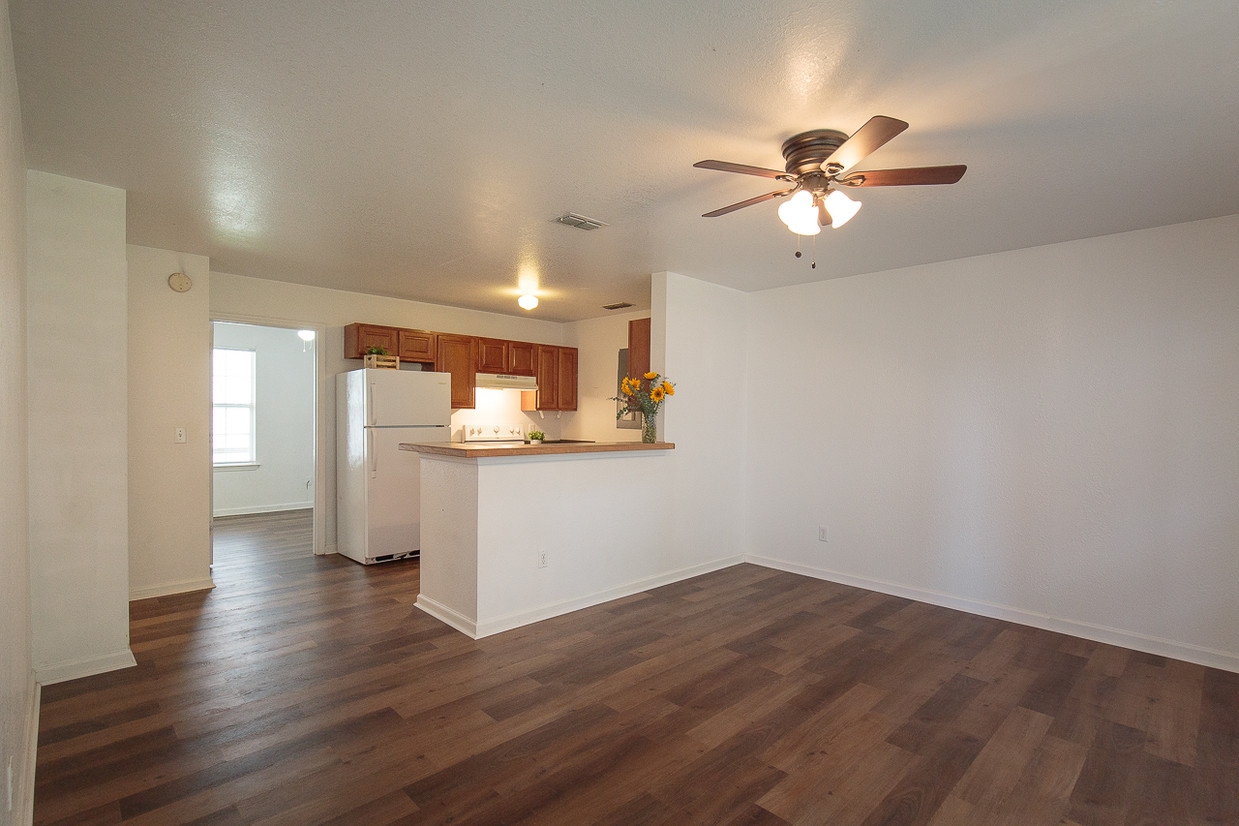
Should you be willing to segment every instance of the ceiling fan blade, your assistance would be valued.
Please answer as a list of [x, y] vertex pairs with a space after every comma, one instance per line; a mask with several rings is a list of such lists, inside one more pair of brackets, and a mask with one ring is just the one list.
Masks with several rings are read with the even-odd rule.
[[944, 166], [858, 171], [838, 178], [840, 183], [850, 186], [888, 186], [952, 184], [960, 180], [967, 169], [966, 164]]
[[715, 160], [704, 160], [693, 165], [693, 167], [721, 171], [754, 175], [772, 178], [779, 178], [788, 176], [787, 171], [775, 170], [771, 169]]
[[777, 197], [788, 195], [795, 191], [795, 187], [785, 190], [772, 192], [761, 195], [705, 213], [702, 217], [716, 217]]
[[838, 146], [822, 165], [837, 164], [845, 171], [849, 169], [903, 131], [908, 128], [909, 124], [897, 119], [881, 115], [873, 117], [842, 144]]

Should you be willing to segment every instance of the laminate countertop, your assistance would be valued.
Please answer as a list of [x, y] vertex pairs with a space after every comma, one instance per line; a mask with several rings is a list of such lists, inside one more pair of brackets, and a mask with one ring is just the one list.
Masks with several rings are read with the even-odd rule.
[[524, 443], [487, 444], [482, 443], [441, 442], [437, 443], [399, 443], [399, 449], [418, 452], [422, 454], [464, 458], [494, 458], [516, 456], [527, 456], [627, 452], [674, 449], [674, 443], [661, 442], [655, 443], [629, 442], [553, 442], [536, 445]]

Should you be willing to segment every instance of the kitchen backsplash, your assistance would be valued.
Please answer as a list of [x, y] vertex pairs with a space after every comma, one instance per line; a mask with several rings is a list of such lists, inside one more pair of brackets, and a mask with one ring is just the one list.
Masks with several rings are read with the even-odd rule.
[[461, 441], [461, 429], [470, 425], [519, 423], [526, 425], [526, 430], [535, 429], [544, 432], [549, 440], [561, 438], [563, 427], [575, 413], [571, 412], [525, 412], [520, 409], [520, 391], [479, 388], [475, 392], [475, 408], [456, 410], [451, 414], [452, 441]]

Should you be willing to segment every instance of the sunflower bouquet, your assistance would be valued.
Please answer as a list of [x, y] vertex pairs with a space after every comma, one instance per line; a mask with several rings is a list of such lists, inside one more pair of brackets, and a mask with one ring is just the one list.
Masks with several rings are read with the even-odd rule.
[[656, 372], [647, 372], [640, 378], [625, 377], [621, 380], [620, 389], [621, 396], [612, 398], [617, 401], [627, 401], [628, 407], [619, 411], [617, 418], [621, 417], [630, 410], [639, 409], [643, 416], [642, 441], [652, 443], [656, 441], [656, 417], [665, 399], [675, 394], [675, 385]]

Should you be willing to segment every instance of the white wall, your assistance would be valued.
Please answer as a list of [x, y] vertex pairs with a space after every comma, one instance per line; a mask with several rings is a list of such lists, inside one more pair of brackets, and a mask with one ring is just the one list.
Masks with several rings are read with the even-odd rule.
[[[210, 450], [209, 383], [210, 331], [207, 319], [209, 300], [209, 261], [206, 257], [128, 245], [128, 359], [129, 585], [130, 599], [210, 588], [209, 477]], [[189, 292], [177, 293], [166, 282], [172, 272], [185, 272], [194, 282]], [[187, 427], [187, 443], [175, 444], [174, 431], [177, 426]]]
[[[748, 445], [749, 554], [768, 564], [1239, 671], [1239, 601], [1235, 597], [1239, 540], [1239, 272], [1239, 215], [1223, 218], [769, 291], [751, 296]], [[828, 526], [829, 542], [817, 541], [818, 525]]]
[[315, 385], [315, 348], [319, 342], [303, 342], [296, 329], [216, 322], [214, 326], [214, 346], [254, 350], [256, 354], [256, 414], [258, 467], [242, 469], [215, 469], [214, 474], [213, 511], [214, 516], [278, 511], [313, 507]]
[[684, 566], [708, 559], [728, 558], [743, 553], [746, 505], [743, 497], [746, 447], [744, 425], [747, 406], [742, 383], [748, 354], [747, 319], [748, 294], [671, 273], [657, 273], [653, 275], [651, 326], [651, 368], [676, 384], [676, 395], [667, 399], [659, 416], [659, 440], [675, 442], [671, 465], [675, 540], [668, 549]]
[[127, 404], [126, 393], [127, 338], [125, 222], [125, 191], [31, 170], [28, 174], [27, 209], [27, 348], [29, 456], [29, 534], [34, 668], [40, 682], [47, 683], [134, 664], [128, 645]]
[[316, 551], [335, 551], [335, 374], [361, 367], [360, 361], [343, 358], [343, 328], [352, 321], [554, 344], [562, 343], [563, 327], [560, 323], [448, 307], [390, 298], [212, 272], [210, 314], [215, 319], [323, 328], [319, 345], [322, 349], [318, 379], [319, 451], [322, 470], [320, 495], [324, 505], [321, 516], [316, 509], [315, 520], [322, 520], [321, 534], [326, 545]]
[[578, 348], [579, 383], [578, 392], [578, 409], [565, 428], [563, 438], [584, 439], [596, 441], [640, 441], [641, 429], [621, 429], [616, 426], [616, 402], [609, 400], [619, 392], [616, 383], [619, 350], [627, 348], [628, 324], [631, 319], [650, 317], [649, 309], [594, 318], [565, 324], [565, 344]]
[[15, 822], [29, 823], [32, 808], [37, 724], [38, 696], [31, 661], [31, 639], [27, 518], [28, 495], [27, 460], [26, 317], [26, 178], [20, 117], [7, 5], [0, 6], [0, 629], [0, 661], [5, 665], [0, 670], [0, 768], [6, 769], [12, 759]]

